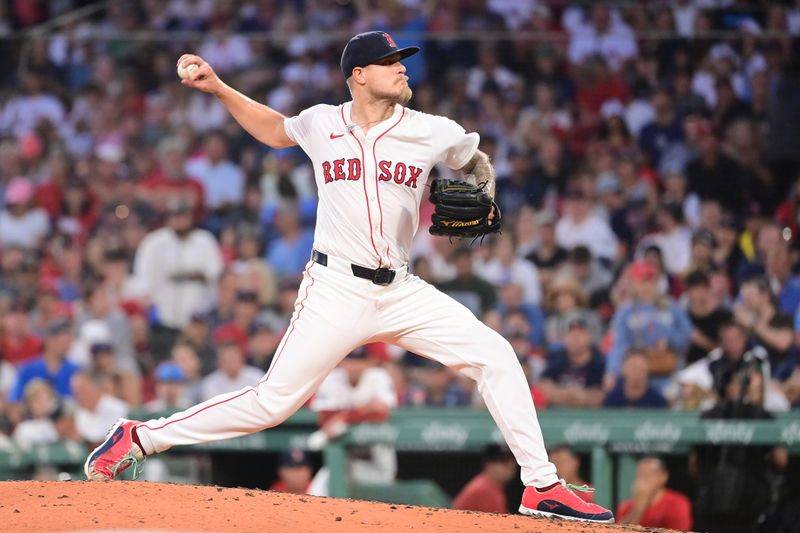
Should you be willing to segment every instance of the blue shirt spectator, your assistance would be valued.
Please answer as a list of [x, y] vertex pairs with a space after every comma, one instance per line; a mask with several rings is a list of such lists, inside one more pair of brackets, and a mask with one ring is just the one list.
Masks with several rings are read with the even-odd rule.
[[789, 404], [794, 408], [800, 407], [800, 352], [794, 348], [777, 368], [773, 376], [778, 383]]
[[603, 403], [603, 407], [622, 407], [655, 408], [664, 408], [668, 406], [664, 396], [652, 387], [647, 388], [643, 395], [637, 398], [629, 398], [624, 391], [624, 385], [621, 380], [605, 397]]
[[303, 270], [311, 255], [314, 239], [313, 232], [301, 227], [298, 212], [296, 208], [287, 204], [280, 207], [276, 215], [275, 222], [279, 237], [272, 241], [267, 249], [266, 258], [277, 274], [282, 277], [299, 275]]
[[211, 210], [215, 210], [242, 203], [244, 196], [245, 175], [239, 166], [227, 159], [228, 151], [228, 144], [227, 137], [219, 132], [212, 132], [207, 137], [204, 145], [205, 151], [204, 157], [191, 159], [185, 163], [185, 170], [187, 174], [197, 179], [203, 186], [204, 193], [205, 207]]
[[279, 276], [291, 276], [300, 274], [309, 260], [312, 252], [314, 238], [312, 231], [304, 230], [295, 240], [289, 241], [284, 238], [280, 238], [271, 244], [267, 256], [267, 260]]
[[525, 152], [516, 149], [509, 152], [509, 172], [496, 181], [496, 199], [499, 205], [503, 205], [504, 213], [517, 213], [524, 204], [537, 208], [542, 208], [547, 191], [547, 184], [538, 176], [534, 174], [531, 156]]
[[685, 309], [667, 297], [658, 294], [658, 273], [650, 264], [641, 260], [633, 263], [628, 272], [634, 297], [619, 308], [612, 319], [613, 344], [608, 354], [607, 373], [615, 376], [619, 374], [625, 354], [632, 349], [647, 350], [664, 347], [674, 352], [677, 357], [682, 358], [690, 342], [692, 326]]
[[682, 124], [676, 114], [668, 90], [660, 89], [654, 92], [651, 101], [655, 114], [654, 120], [644, 126], [639, 135], [639, 146], [650, 160], [651, 166], [657, 168], [660, 162], [662, 154], [673, 144], [681, 142], [684, 137]]
[[43, 357], [25, 364], [20, 368], [17, 381], [9, 394], [9, 401], [13, 403], [21, 402], [26, 385], [35, 378], [41, 378], [51, 384], [57, 393], [63, 397], [70, 397], [72, 394], [70, 383], [71, 377], [79, 370], [78, 366], [68, 360], [63, 360], [58, 370], [52, 373]]
[[792, 261], [788, 247], [781, 243], [777, 245], [769, 245], [764, 262], [765, 272], [773, 294], [777, 295], [779, 311], [793, 316], [800, 305], [800, 276], [794, 275], [792, 271]]
[[796, 312], [800, 306], [800, 277], [791, 277], [784, 285], [778, 297], [780, 310], [785, 313], [792, 314]]
[[572, 384], [585, 388], [601, 386], [605, 370], [605, 358], [595, 347], [591, 347], [591, 356], [585, 363], [579, 364], [571, 360], [566, 349], [561, 349], [551, 353], [548, 357], [548, 363], [541, 377], [542, 380], [548, 379], [561, 385]]
[[66, 319], [58, 319], [47, 326], [45, 348], [42, 357], [33, 360], [21, 366], [18, 373], [17, 380], [9, 394], [9, 401], [13, 403], [21, 402], [26, 385], [35, 378], [41, 378], [51, 385], [59, 395], [68, 397], [72, 395], [70, 380], [73, 374], [79, 370], [78, 366], [65, 358], [73, 339], [71, 322]]
[[674, 120], [672, 122], [663, 125], [656, 122], [652, 122], [646, 125], [642, 130], [639, 137], [639, 143], [640, 147], [651, 159], [653, 165], [657, 167], [660, 163], [662, 154], [672, 145], [679, 142], [683, 139], [681, 122]]
[[663, 395], [649, 384], [649, 361], [644, 351], [630, 351], [626, 357], [621, 374], [612, 390], [607, 393], [603, 401], [603, 407], [639, 407], [662, 408], [667, 407], [667, 402]]
[[608, 367], [609, 373], [616, 374], [619, 370], [625, 353], [631, 348], [655, 348], [660, 341], [666, 341], [670, 349], [682, 353], [689, 344], [691, 333], [691, 324], [685, 310], [675, 303], [671, 301], [662, 307], [656, 304], [637, 301], [633, 301], [622, 306], [612, 319], [613, 344], [608, 356]]
[[593, 346], [589, 324], [579, 312], [567, 318], [565, 326], [566, 330], [561, 343], [564, 347], [550, 353], [547, 365], [540, 378], [539, 385], [550, 405], [569, 407], [598, 407], [603, 399], [602, 386], [605, 369], [605, 360], [601, 353]]
[[[534, 346], [545, 347], [545, 339], [544, 335], [545, 329], [545, 317], [541, 308], [537, 305], [525, 303], [521, 303], [512, 309], [519, 311], [525, 315], [531, 326], [529, 338], [530, 343]], [[502, 318], [505, 318], [511, 309], [506, 303], [500, 302], [495, 306], [495, 310], [499, 313]]]

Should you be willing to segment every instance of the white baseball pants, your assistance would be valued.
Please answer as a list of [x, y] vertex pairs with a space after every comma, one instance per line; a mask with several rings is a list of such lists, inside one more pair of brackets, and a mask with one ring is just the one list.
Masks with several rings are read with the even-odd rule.
[[466, 308], [424, 281], [400, 269], [393, 284], [381, 286], [352, 275], [346, 262], [329, 255], [327, 267], [310, 261], [306, 267], [292, 318], [268, 371], [256, 386], [221, 395], [166, 418], [145, 421], [137, 427], [137, 433], [147, 455], [164, 451], [175, 445], [186, 445], [233, 438], [276, 426], [285, 420], [306, 402], [329, 372], [349, 353], [360, 345], [373, 342], [387, 342], [437, 361], [475, 380], [490, 412], [521, 467], [521, 479], [526, 486], [545, 487], [558, 481], [554, 465], [549, 462], [528, 384], [513, 349], [503, 337], [480, 321]]

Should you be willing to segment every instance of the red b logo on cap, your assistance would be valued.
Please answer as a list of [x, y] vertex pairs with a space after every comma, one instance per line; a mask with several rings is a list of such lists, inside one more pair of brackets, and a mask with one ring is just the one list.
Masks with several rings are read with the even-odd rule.
[[397, 48], [397, 46], [393, 39], [392, 38], [388, 33], [382, 33], [389, 44], [389, 45], [395, 48]]

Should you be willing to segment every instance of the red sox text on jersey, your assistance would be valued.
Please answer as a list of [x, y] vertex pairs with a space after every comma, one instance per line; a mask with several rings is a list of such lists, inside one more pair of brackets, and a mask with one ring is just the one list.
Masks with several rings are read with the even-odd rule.
[[[424, 170], [419, 167], [401, 162], [396, 162], [381, 160], [378, 164], [379, 173], [378, 180], [384, 182], [392, 182], [416, 189], [418, 184], [417, 180]], [[339, 181], [358, 181], [362, 176], [361, 160], [357, 158], [346, 159], [342, 158], [331, 161], [322, 161], [322, 167], [325, 184]]]

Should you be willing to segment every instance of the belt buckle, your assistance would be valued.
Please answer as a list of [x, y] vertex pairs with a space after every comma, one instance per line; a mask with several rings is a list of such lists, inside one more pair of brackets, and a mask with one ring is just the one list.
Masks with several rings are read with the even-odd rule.
[[375, 269], [372, 281], [374, 284], [381, 285], [386, 285], [390, 284], [394, 280], [396, 273], [395, 271], [387, 268], [379, 268]]

